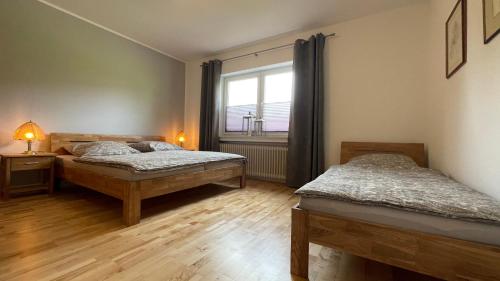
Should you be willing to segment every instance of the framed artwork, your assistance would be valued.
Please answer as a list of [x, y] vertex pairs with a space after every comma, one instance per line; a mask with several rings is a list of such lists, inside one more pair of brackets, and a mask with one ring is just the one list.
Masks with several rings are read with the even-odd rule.
[[485, 44], [489, 43], [496, 35], [500, 33], [500, 0], [483, 0], [483, 18], [484, 40]]
[[467, 47], [466, 43], [467, 39], [467, 0], [458, 0], [446, 22], [446, 76], [448, 79], [462, 67], [466, 63], [467, 57]]

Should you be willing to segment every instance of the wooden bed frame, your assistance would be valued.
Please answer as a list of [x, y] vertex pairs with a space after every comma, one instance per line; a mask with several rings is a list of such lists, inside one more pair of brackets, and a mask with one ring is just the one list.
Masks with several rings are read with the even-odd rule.
[[[207, 184], [238, 177], [240, 178], [240, 188], [244, 188], [246, 183], [245, 178], [246, 164], [244, 162], [232, 166], [208, 169], [201, 171], [190, 172], [144, 180], [131, 181], [117, 178], [82, 169], [56, 166], [56, 178], [65, 180], [72, 183], [86, 187], [119, 199], [123, 201], [123, 222], [128, 226], [136, 224], [140, 222], [141, 214], [141, 200], [158, 196]], [[152, 141], [164, 141], [164, 137], [158, 136], [132, 136], [110, 135], [82, 134], [58, 133], [53, 133], [51, 136], [51, 151], [60, 154], [68, 154], [63, 146], [79, 143], [98, 141], [115, 141], [127, 143], [132, 143], [149, 140]]]
[[[292, 208], [291, 247], [291, 274], [308, 279], [309, 242], [337, 249], [362, 257], [420, 273], [447, 280], [500, 280], [500, 247], [414, 231], [402, 229], [392, 226], [384, 225], [302, 209], [297, 206]], [[345, 163], [355, 156], [375, 152], [398, 153], [410, 156], [422, 167], [427, 167], [427, 162], [423, 144], [379, 143], [363, 143], [343, 142], [341, 148], [341, 163]]]

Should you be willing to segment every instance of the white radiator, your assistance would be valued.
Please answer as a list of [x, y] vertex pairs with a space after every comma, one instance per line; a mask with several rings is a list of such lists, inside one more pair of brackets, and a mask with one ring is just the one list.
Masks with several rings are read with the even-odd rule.
[[222, 152], [232, 153], [241, 155], [247, 157], [246, 176], [272, 181], [285, 182], [286, 173], [287, 153], [288, 149], [287, 146], [280, 144], [263, 144], [241, 143], [221, 143], [220, 148]]

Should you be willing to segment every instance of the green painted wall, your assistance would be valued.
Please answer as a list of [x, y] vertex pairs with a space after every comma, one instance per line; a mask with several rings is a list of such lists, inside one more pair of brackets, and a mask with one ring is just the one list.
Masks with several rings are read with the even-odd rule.
[[[184, 111], [185, 67], [184, 63], [158, 53], [115, 35], [43, 4], [33, 0], [0, 0], [0, 151], [18, 151], [24, 149], [24, 144], [10, 139], [18, 124], [31, 119], [39, 124], [47, 132], [75, 132], [125, 134], [162, 134], [170, 138], [183, 127]], [[41, 143], [41, 149], [47, 147], [47, 143]]]

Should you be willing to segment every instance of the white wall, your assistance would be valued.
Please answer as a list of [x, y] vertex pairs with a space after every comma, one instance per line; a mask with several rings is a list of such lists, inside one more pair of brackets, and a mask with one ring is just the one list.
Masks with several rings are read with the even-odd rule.
[[477, 189], [500, 199], [500, 35], [485, 46], [483, 42], [482, 11], [482, 1], [476, 0], [468, 1], [468, 59], [466, 64], [453, 76], [448, 81], [445, 77], [445, 22], [456, 2], [455, 0], [432, 0], [429, 31], [430, 41], [430, 52], [428, 72], [429, 76], [428, 122], [429, 138], [428, 142], [430, 161], [432, 167], [439, 169], [460, 181]]
[[[326, 106], [326, 159], [328, 165], [339, 162], [339, 143], [344, 140], [408, 142], [423, 142], [427, 144], [431, 166], [476, 189], [500, 199], [500, 36], [487, 45], [483, 45], [482, 12], [482, 1], [468, 1], [468, 63], [449, 80], [445, 78], [445, 22], [456, 0], [430, 0], [420, 4], [322, 28], [293, 34], [222, 53], [214, 57], [222, 59], [291, 42], [298, 38], [305, 38], [317, 32], [329, 33], [337, 32], [339, 36], [328, 40], [325, 51], [326, 59]], [[185, 128], [191, 146], [197, 146], [198, 133], [201, 71], [198, 64], [211, 58], [188, 63], [186, 67]], [[225, 63], [223, 67], [224, 73], [292, 60], [292, 49], [284, 49]]]
[[[15, 129], [22, 123], [32, 119], [40, 125], [46, 132], [63, 132], [117, 134], [164, 135], [170, 139], [183, 127], [184, 115], [184, 63], [152, 51], [36, 1], [0, 1], [0, 152], [20, 152], [26, 150], [26, 143], [12, 139]], [[35, 143], [35, 149], [48, 150], [48, 141], [41, 143]]]
[[[220, 54], [214, 57], [221, 59], [292, 42], [299, 38], [307, 38], [314, 33], [321, 32], [325, 34], [336, 32], [338, 36], [327, 40], [325, 51], [325, 104], [326, 156], [327, 165], [338, 163], [340, 142], [347, 141], [425, 142], [427, 124], [425, 119], [426, 93], [427, 87], [426, 82], [428, 38], [428, 1], [422, 3], [314, 30], [289, 35]], [[186, 67], [185, 130], [189, 139], [187, 146], [197, 146], [198, 135], [201, 74], [200, 63], [211, 58], [206, 58], [198, 61], [189, 62]], [[223, 68], [224, 73], [292, 60], [292, 49], [289, 48], [224, 63]]]

